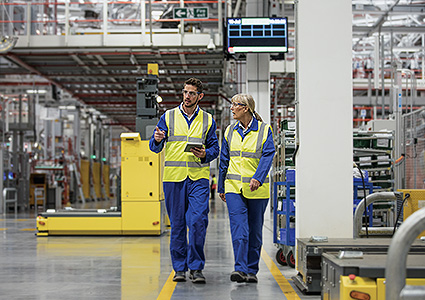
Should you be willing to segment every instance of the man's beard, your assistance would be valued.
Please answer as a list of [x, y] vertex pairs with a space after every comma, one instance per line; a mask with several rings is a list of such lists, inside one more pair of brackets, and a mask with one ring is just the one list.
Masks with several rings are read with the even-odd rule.
[[194, 104], [188, 105], [185, 103], [184, 102], [184, 106], [188, 107], [186, 108], [191, 108], [199, 103], [199, 100], [197, 100]]

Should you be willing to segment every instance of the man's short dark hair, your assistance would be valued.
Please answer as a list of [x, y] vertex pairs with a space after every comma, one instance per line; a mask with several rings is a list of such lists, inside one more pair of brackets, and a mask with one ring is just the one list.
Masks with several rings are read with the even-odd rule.
[[196, 87], [198, 92], [202, 93], [203, 91], [203, 86], [202, 81], [196, 78], [188, 78], [190, 79], [186, 80], [184, 84], [187, 85], [191, 85]]

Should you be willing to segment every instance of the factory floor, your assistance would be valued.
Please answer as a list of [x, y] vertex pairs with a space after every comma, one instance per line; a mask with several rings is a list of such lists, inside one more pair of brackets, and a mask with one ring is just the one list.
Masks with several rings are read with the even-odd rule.
[[[235, 283], [230, 281], [230, 274], [233, 270], [233, 257], [227, 208], [221, 200], [210, 201], [209, 224], [205, 248], [206, 262], [204, 273], [207, 282], [204, 286], [188, 281], [175, 284], [171, 279], [173, 274], [169, 252], [169, 230], [160, 236], [142, 236], [138, 237], [118, 236], [97, 237], [83, 236], [65, 236], [35, 237], [35, 212], [19, 213], [16, 219], [12, 211], [0, 216], [0, 299], [23, 299], [27, 300], [38, 299], [103, 299], [211, 299], [215, 300], [238, 299], [320, 299], [320, 295], [311, 296], [303, 295], [292, 282], [291, 277], [297, 274], [295, 269], [277, 264], [275, 257], [277, 249], [273, 244], [272, 215], [267, 211], [264, 229], [264, 242], [258, 277], [259, 283]], [[108, 204], [102, 203], [106, 209]], [[96, 203], [97, 209], [101, 203]]]

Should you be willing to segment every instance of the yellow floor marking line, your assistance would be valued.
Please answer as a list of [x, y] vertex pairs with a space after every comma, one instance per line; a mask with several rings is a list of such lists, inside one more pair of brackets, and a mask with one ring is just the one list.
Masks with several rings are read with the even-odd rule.
[[266, 264], [269, 270], [273, 276], [283, 292], [287, 300], [300, 300], [300, 298], [292, 287], [288, 281], [282, 274], [276, 265], [264, 249], [262, 249], [261, 254], [261, 256], [263, 260]]
[[176, 272], [172, 271], [164, 285], [157, 299], [158, 300], [167, 300], [171, 299], [172, 295], [177, 284], [177, 282], [173, 282], [173, 278], [175, 273]]
[[20, 231], [34, 231], [37, 229], [33, 228], [23, 228], [25, 229], [20, 229]]
[[0, 231], [4, 231], [8, 229], [6, 228], [0, 228]]

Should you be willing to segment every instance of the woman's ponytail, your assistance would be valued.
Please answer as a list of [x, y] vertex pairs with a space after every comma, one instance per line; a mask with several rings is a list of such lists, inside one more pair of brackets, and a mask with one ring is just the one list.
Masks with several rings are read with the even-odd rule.
[[260, 115], [255, 111], [254, 110], [253, 114], [256, 119], [261, 122], [263, 122], [263, 121]]

